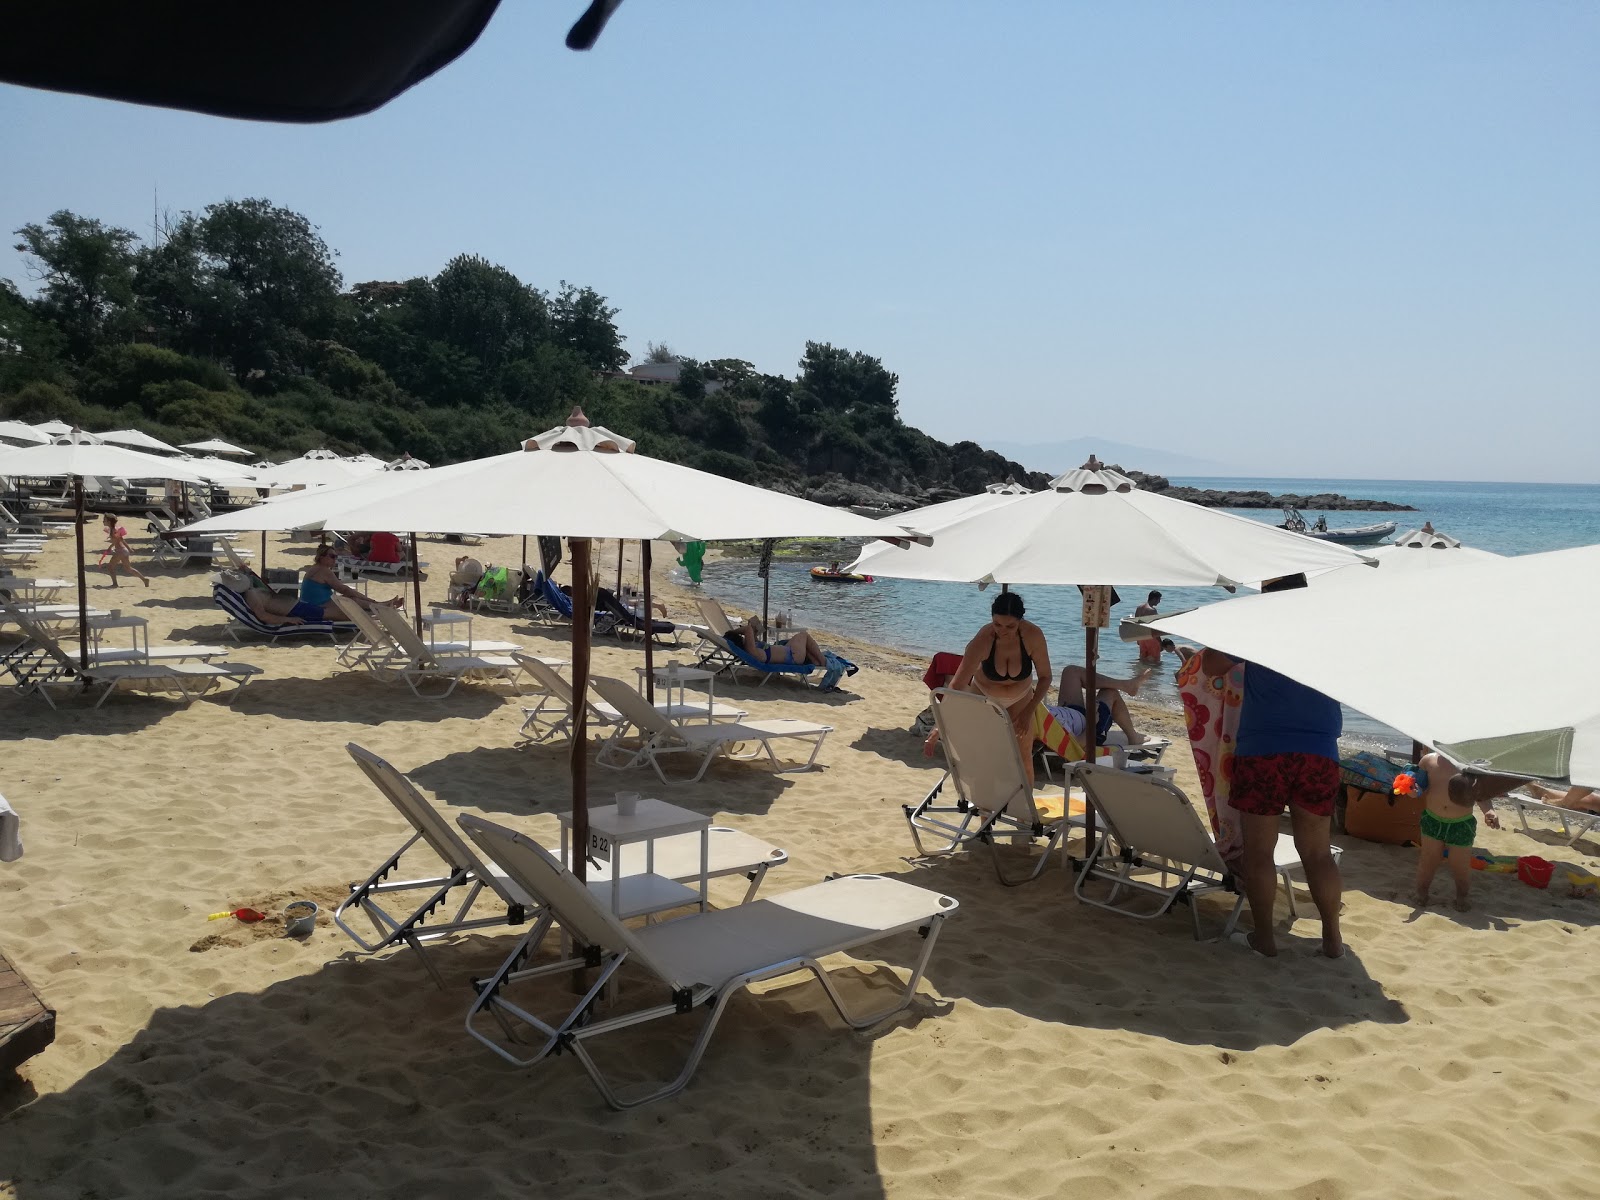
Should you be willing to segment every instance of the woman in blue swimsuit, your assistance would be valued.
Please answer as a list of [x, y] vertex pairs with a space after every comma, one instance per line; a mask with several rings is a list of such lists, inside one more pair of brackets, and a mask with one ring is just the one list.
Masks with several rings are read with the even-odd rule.
[[[1052, 678], [1046, 639], [1037, 625], [1024, 619], [1025, 605], [1016, 592], [1001, 592], [992, 603], [991, 619], [968, 644], [962, 659], [948, 686], [953, 689], [978, 692], [1005, 709], [1013, 724], [1030, 784], [1033, 777], [1033, 725], [1035, 708], [1049, 692]], [[936, 734], [924, 748], [930, 754], [937, 741]]]
[[[335, 568], [338, 553], [330, 546], [320, 546], [311, 566], [307, 568], [300, 585], [299, 600], [288, 614], [308, 622], [345, 621], [347, 616], [332, 601], [335, 592], [369, 608], [375, 603], [337, 579]], [[403, 606], [403, 597], [387, 602], [392, 607]]]

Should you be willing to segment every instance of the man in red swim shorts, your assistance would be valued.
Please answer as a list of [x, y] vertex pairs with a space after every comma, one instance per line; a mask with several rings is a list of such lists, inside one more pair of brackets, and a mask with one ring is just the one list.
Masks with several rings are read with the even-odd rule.
[[[1338, 958], [1344, 950], [1339, 927], [1342, 881], [1330, 847], [1331, 817], [1340, 784], [1338, 738], [1343, 728], [1339, 702], [1258, 663], [1245, 663], [1243, 695], [1232, 772], [1231, 804], [1241, 814], [1243, 852], [1239, 875], [1255, 926], [1247, 938], [1252, 949], [1268, 957], [1277, 955], [1273, 922], [1278, 880], [1273, 861], [1282, 812], [1289, 808], [1292, 833], [1309, 889], [1322, 921], [1322, 954]], [[1238, 661], [1209, 648], [1201, 665], [1214, 678], [1227, 673]], [[1262, 591], [1282, 590], [1267, 584]]]

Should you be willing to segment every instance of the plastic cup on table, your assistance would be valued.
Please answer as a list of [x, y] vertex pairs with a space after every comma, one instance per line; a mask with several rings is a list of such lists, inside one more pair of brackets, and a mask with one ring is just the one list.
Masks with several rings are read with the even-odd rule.
[[631, 818], [636, 815], [637, 807], [640, 798], [639, 793], [628, 791], [615, 793], [615, 804], [618, 816], [624, 818]]

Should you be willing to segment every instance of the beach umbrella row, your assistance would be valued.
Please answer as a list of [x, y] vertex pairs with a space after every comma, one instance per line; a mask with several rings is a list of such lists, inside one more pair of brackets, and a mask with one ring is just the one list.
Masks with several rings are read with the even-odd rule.
[[[649, 614], [650, 544], [654, 541], [708, 541], [813, 536], [911, 539], [905, 528], [635, 453], [632, 440], [591, 424], [577, 408], [564, 424], [528, 439], [516, 451], [440, 468], [389, 472], [345, 486], [204, 520], [187, 528], [197, 531], [323, 527], [405, 530], [415, 533], [475, 532], [490, 535], [554, 535], [569, 538], [573, 570], [573, 651], [572, 776], [576, 873], [582, 878], [587, 831], [586, 705], [591, 633], [590, 548], [594, 539], [617, 538], [644, 543], [645, 613]], [[653, 651], [649, 637], [644, 640], [648, 681]]]
[[89, 638], [88, 634], [84, 539], [84, 478], [89, 477], [160, 478], [185, 483], [208, 482], [201, 474], [192, 471], [189, 464], [117, 446], [67, 442], [0, 451], [0, 476], [17, 476], [31, 478], [69, 478], [72, 483], [74, 501], [79, 615], [79, 667], [87, 672]]

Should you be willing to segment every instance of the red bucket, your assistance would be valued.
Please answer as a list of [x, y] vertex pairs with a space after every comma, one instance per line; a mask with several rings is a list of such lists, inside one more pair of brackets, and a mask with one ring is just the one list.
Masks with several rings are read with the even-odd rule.
[[1553, 863], [1538, 856], [1522, 856], [1517, 859], [1517, 875], [1521, 881], [1533, 887], [1542, 889], [1547, 888], [1551, 880], [1554, 868]]

